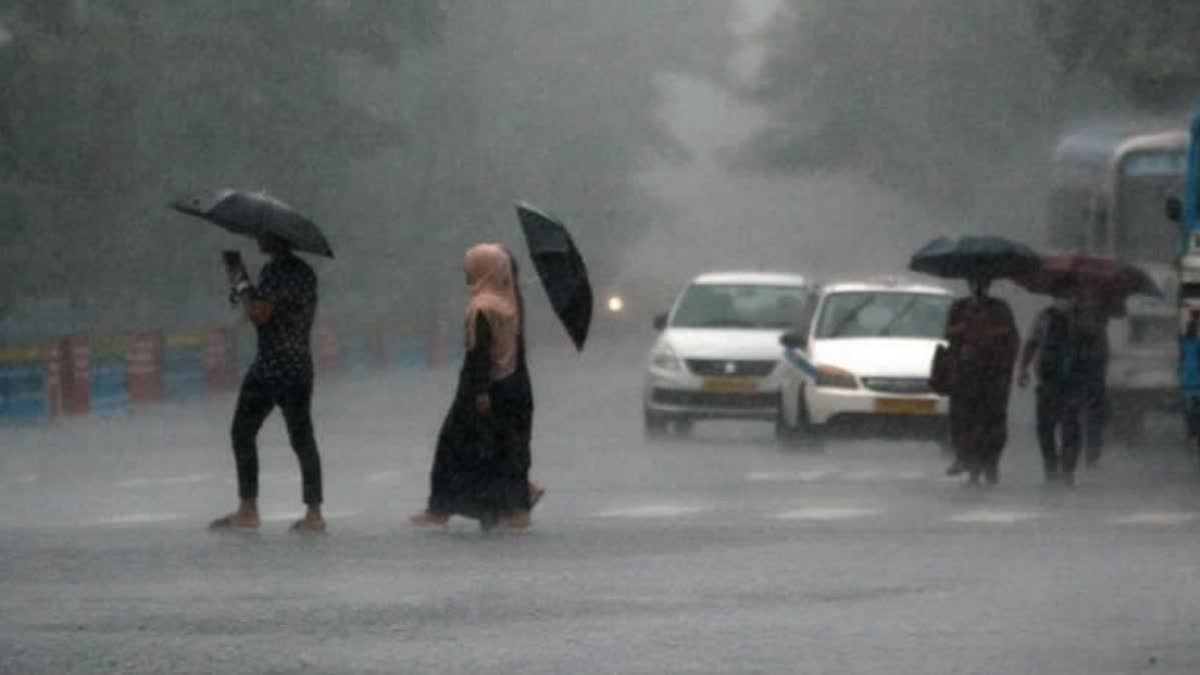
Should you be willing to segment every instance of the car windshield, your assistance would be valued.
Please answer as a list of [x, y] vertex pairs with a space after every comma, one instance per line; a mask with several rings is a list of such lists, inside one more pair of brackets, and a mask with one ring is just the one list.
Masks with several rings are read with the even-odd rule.
[[812, 298], [812, 290], [802, 286], [742, 284], [694, 284], [686, 290], [670, 324], [675, 327], [692, 328], [790, 329], [802, 327]]
[[883, 292], [843, 292], [829, 295], [824, 302], [815, 336], [820, 339], [877, 337], [938, 338], [943, 336], [947, 314], [953, 298], [944, 295], [927, 293]]

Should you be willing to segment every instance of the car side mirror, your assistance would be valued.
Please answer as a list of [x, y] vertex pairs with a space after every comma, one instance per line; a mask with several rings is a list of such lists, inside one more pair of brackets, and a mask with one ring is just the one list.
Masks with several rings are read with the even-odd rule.
[[667, 327], [668, 313], [659, 313], [653, 319], [653, 326], [656, 331], [661, 332]]
[[780, 344], [787, 349], [802, 349], [806, 346], [807, 340], [804, 333], [797, 331], [792, 331], [783, 334], [779, 339]]
[[1181, 223], [1182, 217], [1182, 204], [1180, 198], [1175, 196], [1171, 196], [1166, 199], [1165, 206], [1165, 214], [1168, 219], [1176, 223]]

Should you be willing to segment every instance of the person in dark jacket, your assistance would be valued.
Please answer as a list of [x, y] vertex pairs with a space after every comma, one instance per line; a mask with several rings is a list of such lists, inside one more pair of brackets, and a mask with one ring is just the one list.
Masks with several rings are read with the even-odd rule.
[[1045, 477], [1048, 483], [1073, 484], [1081, 447], [1083, 408], [1085, 400], [1085, 381], [1080, 350], [1083, 345], [1079, 338], [1078, 307], [1073, 298], [1073, 289], [1064, 284], [1055, 290], [1059, 296], [1053, 304], [1039, 312], [1024, 346], [1021, 361], [1019, 384], [1023, 389], [1031, 383], [1030, 366], [1037, 360], [1036, 419], [1037, 436], [1043, 459]]
[[950, 308], [945, 335], [948, 344], [950, 368], [950, 415], [951, 439], [956, 455], [955, 461], [947, 470], [948, 475], [969, 474], [971, 484], [977, 484], [982, 475], [990, 485], [999, 481], [999, 462], [1007, 440], [1007, 414], [1013, 369], [1018, 349], [1018, 334], [1011, 309], [1004, 301], [987, 295], [991, 280], [979, 278], [970, 280], [971, 295], [956, 301]]
[[282, 238], [267, 234], [259, 237], [259, 247], [272, 258], [262, 269], [257, 287], [251, 284], [246, 270], [236, 256], [226, 259], [227, 273], [233, 287], [231, 296], [239, 303], [257, 331], [258, 345], [256, 357], [243, 381], [237, 402], [231, 433], [238, 478], [239, 507], [233, 513], [213, 521], [211, 528], [258, 528], [261, 523], [257, 507], [258, 487], [258, 458], [256, 438], [265, 420], [275, 407], [279, 407], [283, 415], [290, 441], [300, 465], [302, 481], [302, 499], [307, 509], [305, 515], [292, 526], [295, 531], [322, 532], [326, 526], [321, 510], [323, 495], [321, 465], [311, 417], [314, 371], [310, 340], [317, 304], [317, 279], [313, 269], [293, 252], [291, 244]]
[[1074, 307], [1074, 321], [1078, 358], [1080, 404], [1082, 412], [1083, 455], [1087, 468], [1098, 468], [1103, 448], [1103, 438], [1108, 416], [1107, 373], [1110, 354], [1107, 334], [1109, 317], [1114, 315], [1114, 308], [1123, 312], [1123, 304], [1115, 304], [1087, 293], [1080, 293]]
[[498, 244], [480, 244], [467, 251], [466, 275], [471, 294], [464, 317], [466, 352], [455, 397], [439, 434], [430, 480], [431, 490], [426, 509], [409, 519], [416, 526], [440, 526], [456, 515], [479, 520], [485, 530], [498, 525], [521, 530], [530, 524], [529, 512], [537, 494], [528, 481], [533, 404], [530, 382], [524, 361], [522, 304], [513, 278], [513, 259]]

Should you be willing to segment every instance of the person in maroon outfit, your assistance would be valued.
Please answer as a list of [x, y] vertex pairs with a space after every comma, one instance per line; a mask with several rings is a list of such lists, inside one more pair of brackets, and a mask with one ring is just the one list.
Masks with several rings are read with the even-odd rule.
[[990, 279], [972, 279], [970, 283], [971, 295], [956, 301], [949, 311], [945, 336], [949, 344], [949, 358], [951, 366], [950, 407], [951, 437], [956, 456], [955, 463], [946, 471], [950, 475], [969, 474], [971, 483], [978, 484], [981, 474], [990, 485], [999, 481], [998, 465], [1007, 440], [1007, 413], [1013, 373], [1019, 347], [1019, 336], [1011, 308], [1004, 301], [988, 295]]

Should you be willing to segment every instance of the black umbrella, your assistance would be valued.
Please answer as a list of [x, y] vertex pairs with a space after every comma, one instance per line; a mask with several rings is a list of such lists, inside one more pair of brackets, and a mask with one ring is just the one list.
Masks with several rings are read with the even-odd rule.
[[981, 278], [986, 279], [1012, 278], [1031, 274], [1041, 268], [1041, 258], [1032, 248], [998, 236], [961, 236], [957, 237], [939, 237], [925, 245], [912, 256], [909, 266], [912, 270], [944, 278], [963, 279]]
[[298, 250], [333, 258], [333, 252], [327, 240], [316, 224], [289, 205], [265, 193], [250, 193], [226, 189], [213, 193], [183, 198], [171, 203], [171, 207], [180, 212], [207, 220], [236, 234], [252, 237], [267, 233], [277, 236], [288, 241]]
[[555, 218], [526, 203], [518, 203], [516, 208], [532, 261], [553, 308], [578, 350], [582, 350], [588, 334], [593, 310], [593, 295], [585, 264], [564, 225]]

